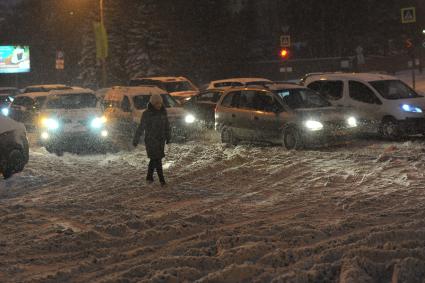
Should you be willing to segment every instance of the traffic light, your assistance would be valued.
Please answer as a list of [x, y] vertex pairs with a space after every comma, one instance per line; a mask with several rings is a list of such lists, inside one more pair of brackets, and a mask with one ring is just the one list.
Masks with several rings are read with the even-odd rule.
[[282, 48], [280, 51], [280, 58], [284, 60], [287, 60], [289, 58], [290, 52], [288, 48]]

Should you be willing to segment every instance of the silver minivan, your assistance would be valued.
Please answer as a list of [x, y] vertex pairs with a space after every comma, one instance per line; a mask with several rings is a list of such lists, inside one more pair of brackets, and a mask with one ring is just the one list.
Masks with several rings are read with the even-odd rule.
[[255, 141], [282, 144], [288, 149], [300, 149], [307, 145], [321, 143], [340, 139], [351, 135], [357, 127], [356, 117], [345, 109], [333, 107], [327, 100], [314, 91], [294, 84], [274, 84], [263, 87], [231, 88], [222, 95], [217, 105], [215, 116], [215, 129], [221, 133], [222, 143], [236, 144], [241, 141]]

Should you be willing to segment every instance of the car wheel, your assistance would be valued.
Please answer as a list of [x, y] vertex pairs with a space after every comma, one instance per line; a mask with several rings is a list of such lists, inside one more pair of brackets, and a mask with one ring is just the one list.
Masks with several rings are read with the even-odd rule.
[[381, 136], [387, 139], [397, 139], [401, 138], [401, 130], [399, 125], [395, 119], [393, 118], [386, 118], [381, 124], [380, 128], [380, 132]]
[[5, 167], [3, 171], [3, 175], [5, 179], [7, 179], [11, 177], [14, 173], [20, 172], [24, 169], [25, 163], [25, 157], [22, 151], [18, 149], [13, 149], [9, 154], [7, 162]]
[[221, 132], [221, 139], [222, 143], [234, 145], [236, 146], [238, 143], [238, 141], [234, 134], [232, 130], [224, 126]]
[[283, 143], [284, 147], [288, 150], [298, 150], [303, 148], [304, 146], [304, 142], [302, 137], [300, 133], [296, 128], [291, 127], [284, 130], [283, 137]]

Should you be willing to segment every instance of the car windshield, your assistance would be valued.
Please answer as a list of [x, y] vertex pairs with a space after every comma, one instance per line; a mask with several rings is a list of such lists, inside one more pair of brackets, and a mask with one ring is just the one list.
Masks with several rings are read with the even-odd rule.
[[399, 80], [381, 80], [379, 81], [374, 81], [370, 83], [380, 94], [383, 98], [391, 100], [404, 99], [423, 97], [417, 93], [407, 85], [403, 82]]
[[252, 82], [248, 82], [247, 81], [246, 86], [250, 86], [257, 85], [262, 86], [272, 83], [269, 81], [250, 81]]
[[57, 95], [49, 96], [49, 97], [46, 103], [46, 109], [74, 109], [91, 108], [95, 108], [97, 104], [97, 99], [95, 95], [90, 93], [76, 93], [78, 94]]
[[319, 108], [332, 106], [329, 102], [313, 90], [300, 88], [301, 89], [283, 89], [275, 91], [275, 92], [291, 109], [310, 108]]
[[196, 90], [189, 82], [185, 81], [179, 81], [175, 82], [164, 82], [163, 85], [165, 89], [168, 93], [186, 91], [194, 91]]
[[40, 109], [43, 105], [47, 98], [46, 96], [43, 96], [35, 98], [35, 101], [34, 106], [36, 109]]
[[214, 87], [219, 88], [225, 87], [238, 86], [243, 86], [243, 84], [239, 82], [235, 82], [227, 81], [229, 82], [224, 82], [214, 83]]
[[44, 87], [29, 87], [25, 89], [24, 93], [44, 92], [47, 92], [53, 90], [67, 90], [71, 89], [71, 87], [53, 86], [46, 86]]
[[[151, 95], [138, 95], [133, 98], [133, 101], [136, 109], [141, 110], [146, 109], [150, 99]], [[163, 99], [164, 105], [167, 109], [168, 108], [176, 107], [177, 103], [170, 95], [166, 94], [162, 94], [161, 96]]]

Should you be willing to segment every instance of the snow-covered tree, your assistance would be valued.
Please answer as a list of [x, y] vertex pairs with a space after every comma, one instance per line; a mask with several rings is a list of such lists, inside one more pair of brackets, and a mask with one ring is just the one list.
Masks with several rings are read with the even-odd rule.
[[166, 17], [164, 15], [165, 10], [163, 10], [161, 5], [163, 1], [151, 0], [144, 0], [139, 3], [127, 33], [127, 43], [128, 49], [127, 53], [126, 68], [127, 74], [130, 78], [136, 76], [149, 76], [166, 74], [168, 68], [172, 63], [170, 54], [169, 33], [169, 28]]

